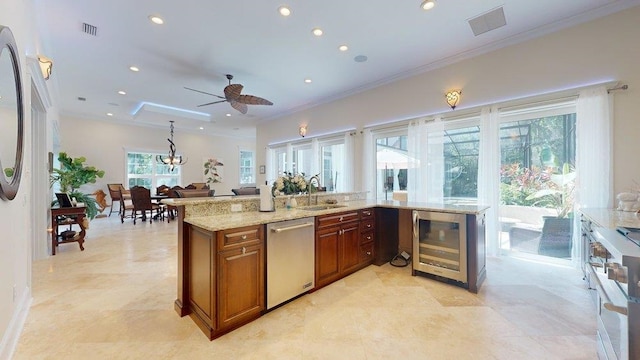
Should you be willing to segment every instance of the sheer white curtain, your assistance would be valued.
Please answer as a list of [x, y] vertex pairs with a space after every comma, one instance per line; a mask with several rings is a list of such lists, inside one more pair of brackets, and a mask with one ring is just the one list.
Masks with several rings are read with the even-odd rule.
[[410, 122], [408, 126], [408, 135], [407, 139], [408, 157], [407, 182], [407, 193], [408, 201], [423, 202], [427, 202], [427, 193], [426, 184], [423, 180], [427, 178], [428, 167], [425, 165], [428, 164], [426, 147], [427, 143], [427, 131], [426, 120], [422, 119], [418, 119]]
[[445, 167], [444, 152], [444, 124], [441, 117], [437, 116], [432, 122], [427, 122], [423, 119], [412, 121], [408, 127], [408, 136], [407, 143], [409, 159], [409, 164], [407, 174], [407, 195], [409, 201], [437, 203], [443, 203], [444, 199], [444, 171]]
[[577, 201], [580, 207], [584, 208], [589, 207], [607, 208], [612, 206], [612, 160], [611, 156], [612, 116], [610, 96], [604, 86], [580, 91], [576, 106], [576, 149], [576, 157], [578, 185]]
[[444, 123], [441, 117], [437, 116], [434, 121], [426, 125], [427, 140], [426, 143], [427, 157], [425, 177], [424, 182], [426, 185], [427, 201], [431, 203], [444, 203], [444, 173], [445, 169], [444, 150]]
[[500, 129], [497, 106], [489, 108], [482, 108], [480, 120], [480, 135], [478, 169], [478, 204], [490, 206], [485, 215], [486, 225], [487, 254], [496, 256], [499, 252], [498, 212], [499, 208], [500, 157], [499, 127]]
[[286, 148], [286, 155], [285, 166], [286, 172], [292, 172], [294, 171], [293, 167], [293, 147], [291, 143], [287, 143]]
[[266, 153], [266, 179], [265, 179], [269, 184], [273, 182], [277, 177], [277, 165], [276, 167], [277, 162], [275, 158], [275, 153], [274, 149], [270, 148], [267, 148]]
[[344, 154], [342, 164], [343, 164], [342, 175], [338, 180], [342, 186], [340, 187], [341, 191], [354, 191], [354, 173], [353, 175], [354, 167], [355, 148], [354, 141], [354, 133], [350, 131], [345, 133], [344, 138]]
[[310, 177], [320, 173], [320, 165], [321, 157], [318, 139], [317, 138], [313, 138], [311, 142], [311, 169], [310, 167], [311, 172], [306, 177]]
[[[576, 154], [577, 188], [576, 201], [578, 208], [610, 208], [612, 204], [612, 176], [613, 172], [612, 165], [612, 124], [613, 120], [612, 99], [605, 86], [580, 90], [576, 106]], [[579, 225], [578, 218], [574, 217], [574, 243], [572, 256], [575, 264], [581, 258], [582, 246], [580, 246]]]
[[376, 187], [375, 176], [372, 176], [377, 173], [376, 169], [375, 150], [375, 146], [371, 129], [363, 129], [363, 150], [362, 173], [364, 175], [362, 181], [363, 190], [367, 192], [367, 199], [376, 199]]

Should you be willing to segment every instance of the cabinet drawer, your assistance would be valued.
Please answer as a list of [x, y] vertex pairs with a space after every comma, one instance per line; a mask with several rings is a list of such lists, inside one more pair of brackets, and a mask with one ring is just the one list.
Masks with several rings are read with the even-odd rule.
[[364, 263], [373, 260], [375, 256], [374, 251], [374, 244], [372, 241], [371, 243], [365, 244], [360, 245], [360, 257], [359, 259], [361, 263]]
[[375, 227], [375, 223], [374, 219], [365, 219], [361, 221], [360, 226], [360, 231], [362, 232], [373, 231]]
[[317, 228], [323, 228], [323, 227], [346, 223], [352, 221], [359, 221], [359, 215], [358, 211], [353, 211], [351, 212], [346, 212], [335, 214], [321, 216], [316, 218], [317, 223], [316, 224]]
[[364, 209], [360, 210], [361, 218], [362, 220], [369, 219], [369, 218], [373, 219], [374, 215], [374, 213], [373, 209], [369, 208], [368, 209]]
[[375, 233], [373, 231], [369, 231], [367, 232], [363, 232], [361, 235], [361, 244], [365, 244], [372, 243], [374, 240]]
[[246, 246], [261, 243], [263, 236], [263, 231], [264, 225], [258, 225], [254, 226], [250, 226], [231, 229], [218, 232], [218, 250], [233, 248], [240, 246]]

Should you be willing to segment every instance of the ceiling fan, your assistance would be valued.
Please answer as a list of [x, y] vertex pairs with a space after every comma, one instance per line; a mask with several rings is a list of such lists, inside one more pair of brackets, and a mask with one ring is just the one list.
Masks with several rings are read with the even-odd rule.
[[248, 109], [246, 105], [274, 105], [271, 101], [252, 95], [242, 95], [241, 92], [244, 86], [240, 84], [231, 84], [231, 80], [233, 79], [233, 75], [226, 73], [226, 77], [230, 83], [224, 89], [224, 96], [225, 97], [190, 88], [185, 87], [185, 89], [209, 95], [222, 99], [222, 100], [215, 101], [199, 105], [197, 106], [200, 107], [225, 102], [229, 102], [231, 106], [242, 114], [246, 114]]

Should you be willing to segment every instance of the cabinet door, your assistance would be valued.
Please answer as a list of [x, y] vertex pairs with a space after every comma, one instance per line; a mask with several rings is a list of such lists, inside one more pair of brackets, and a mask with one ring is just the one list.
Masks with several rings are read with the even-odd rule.
[[340, 274], [339, 261], [339, 247], [340, 227], [331, 227], [316, 231], [316, 270], [315, 275], [316, 281], [316, 287], [321, 287], [333, 281], [338, 278]]
[[359, 242], [360, 238], [359, 223], [346, 224], [341, 227], [341, 256], [340, 271], [341, 275], [346, 275], [358, 268], [360, 261], [360, 253]]
[[259, 244], [221, 252], [218, 255], [218, 324], [220, 328], [229, 327], [260, 315], [261, 311], [265, 309], [264, 286], [264, 253], [262, 244]]

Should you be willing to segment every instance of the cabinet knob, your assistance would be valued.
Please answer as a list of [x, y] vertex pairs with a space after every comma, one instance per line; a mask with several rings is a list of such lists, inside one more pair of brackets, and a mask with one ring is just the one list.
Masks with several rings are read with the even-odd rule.
[[370, 256], [371, 254], [370, 250], [369, 252], [368, 250], [366, 253], [367, 256]]
[[340, 223], [341, 222], [343, 221], [343, 217], [341, 216], [339, 219]]
[[371, 240], [371, 236], [367, 236], [367, 238], [366, 236], [367, 240]]
[[366, 225], [368, 229], [369, 228], [371, 227], [371, 224], [368, 224]]
[[242, 240], [246, 240], [247, 239], [247, 235], [242, 235], [241, 238]]

